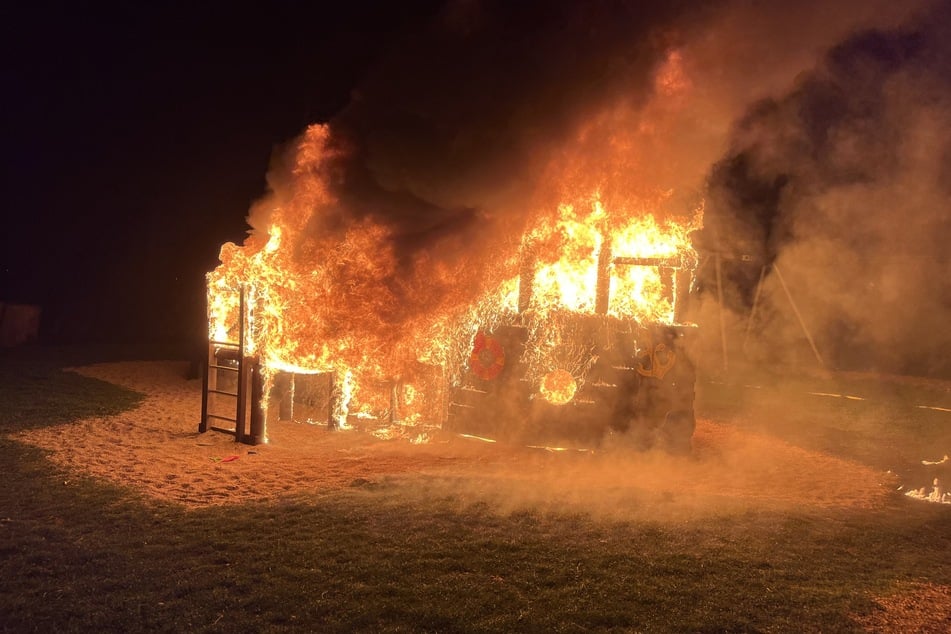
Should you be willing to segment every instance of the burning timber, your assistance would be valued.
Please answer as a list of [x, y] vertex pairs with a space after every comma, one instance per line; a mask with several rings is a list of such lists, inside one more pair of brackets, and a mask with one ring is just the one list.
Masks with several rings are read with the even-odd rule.
[[[515, 278], [449, 328], [437, 347], [402, 367], [399, 377], [360, 376], [349, 367], [326, 364], [308, 367], [275, 359], [257, 336], [269, 315], [254, 277], [226, 286], [209, 278], [209, 307], [226, 305], [226, 310], [209, 308], [209, 350], [199, 429], [232, 432], [238, 442], [265, 443], [267, 419], [308, 421], [337, 429], [359, 429], [387, 438], [398, 436], [421, 442], [437, 430], [532, 445], [595, 446], [611, 435], [640, 448], [658, 447], [677, 452], [688, 451], [695, 424], [693, 408], [695, 372], [691, 349], [695, 328], [684, 319], [698, 260], [686, 240], [652, 249], [625, 247], [623, 239], [591, 230], [573, 250], [580, 258], [565, 269], [562, 243], [555, 258], [537, 232], [523, 240]], [[228, 314], [228, 328], [221, 329], [221, 313]], [[222, 303], [223, 289], [235, 296]], [[577, 226], [561, 234], [579, 235]], [[583, 217], [578, 227], [591, 225]]]
[[[452, 389], [445, 428], [463, 433], [518, 442], [552, 445], [598, 445], [606, 435], [623, 435], [629, 443], [640, 448], [658, 447], [675, 452], [688, 452], [695, 424], [694, 409], [695, 366], [689, 354], [694, 326], [681, 324], [696, 266], [693, 254], [680, 257], [612, 257], [609, 249], [603, 246], [597, 257], [596, 299], [594, 315], [562, 310], [544, 315], [545, 320], [558, 323], [559, 337], [546, 355], [557, 367], [541, 374], [536, 386], [532, 378], [532, 351], [528, 344], [535, 332], [548, 328], [531, 309], [534, 267], [531, 256], [524, 257], [520, 273], [519, 313], [508, 323], [491, 332], [478, 332], [466, 370], [459, 385]], [[669, 301], [674, 307], [674, 323], [640, 323], [636, 320], [609, 315], [611, 272], [623, 267], [656, 267]]]

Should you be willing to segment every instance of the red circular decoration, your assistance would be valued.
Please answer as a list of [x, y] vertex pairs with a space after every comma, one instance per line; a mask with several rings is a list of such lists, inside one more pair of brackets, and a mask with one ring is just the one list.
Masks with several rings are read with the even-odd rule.
[[469, 368], [475, 375], [484, 380], [491, 380], [498, 376], [504, 367], [505, 361], [505, 354], [501, 343], [495, 338], [480, 331], [475, 336], [472, 352], [469, 359]]

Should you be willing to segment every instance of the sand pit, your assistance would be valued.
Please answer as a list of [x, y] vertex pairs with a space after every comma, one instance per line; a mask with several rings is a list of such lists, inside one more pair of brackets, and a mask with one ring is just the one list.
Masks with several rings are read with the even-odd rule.
[[272, 422], [268, 429], [271, 444], [254, 447], [235, 443], [229, 435], [215, 432], [197, 433], [200, 410], [200, 383], [184, 380], [186, 364], [175, 362], [127, 362], [84, 366], [73, 371], [137, 391], [147, 396], [138, 408], [116, 416], [100, 417], [18, 433], [16, 439], [50, 451], [50, 460], [76, 472], [106, 479], [155, 499], [196, 507], [278, 498], [287, 495], [328, 493], [348, 487], [385, 483], [416, 494], [452, 496], [513, 507], [524, 503], [623, 514], [626, 509], [664, 508], [693, 512], [702, 507], [722, 511], [736, 507], [876, 508], [884, 504], [896, 487], [887, 475], [859, 464], [799, 448], [774, 438], [747, 433], [727, 425], [698, 420], [692, 457], [676, 457], [627, 451], [621, 446], [595, 452], [554, 452], [484, 443], [451, 435], [435, 436], [429, 444], [415, 445], [402, 440], [380, 440], [360, 432], [329, 432], [323, 427], [304, 423]]

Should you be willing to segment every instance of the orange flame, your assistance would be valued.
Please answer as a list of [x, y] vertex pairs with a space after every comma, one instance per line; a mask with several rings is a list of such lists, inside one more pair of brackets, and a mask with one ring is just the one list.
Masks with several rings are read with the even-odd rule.
[[[475, 335], [530, 316], [532, 324], [524, 361], [541, 388], [552, 393], [574, 389], [586, 370], [581, 359], [554, 358], [552, 351], [571, 336], [561, 313], [602, 314], [642, 322], [673, 323], [675, 316], [673, 287], [680, 283], [671, 271], [694, 269], [697, 261], [687, 235], [702, 222], [702, 206], [687, 221], [658, 221], [650, 209], [671, 196], [668, 192], [638, 206], [628, 200], [622, 211], [609, 209], [598, 192], [537, 213], [520, 242], [520, 251], [463, 259], [456, 266], [445, 265], [422, 253], [406, 263], [397, 258], [391, 229], [371, 216], [347, 219], [326, 186], [333, 159], [341, 150], [333, 147], [328, 126], [311, 126], [298, 149], [294, 182], [271, 212], [266, 230], [253, 235], [240, 247], [229, 242], [221, 247], [220, 266], [208, 275], [209, 337], [216, 341], [236, 341], [240, 328], [238, 297], [243, 288], [248, 306], [243, 340], [247, 354], [259, 355], [268, 372], [334, 373], [336, 389], [333, 417], [340, 428], [356, 415], [380, 421], [417, 422], [439, 407], [440, 392], [456, 382], [471, 359]], [[478, 271], [490, 290], [472, 300], [455, 282], [465, 269]], [[607, 288], [598, 279], [609, 279]]]

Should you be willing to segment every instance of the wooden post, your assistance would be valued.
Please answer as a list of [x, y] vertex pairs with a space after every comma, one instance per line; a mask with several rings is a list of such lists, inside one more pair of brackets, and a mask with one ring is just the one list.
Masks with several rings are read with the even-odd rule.
[[394, 381], [390, 387], [390, 401], [389, 424], [393, 425], [399, 422], [399, 416], [397, 411], [399, 400], [398, 395], [399, 385], [399, 381]]
[[675, 305], [676, 297], [674, 285], [674, 268], [667, 266], [659, 266], [658, 271], [664, 296], [670, 303], [672, 307]]
[[335, 373], [332, 369], [327, 375], [329, 384], [328, 389], [328, 414], [327, 425], [328, 429], [332, 431], [338, 428], [337, 422], [335, 417], [336, 401], [337, 397], [335, 377]]
[[255, 445], [267, 443], [266, 426], [266, 414], [264, 398], [264, 379], [259, 357], [252, 357], [249, 361], [251, 407], [250, 416], [250, 444]]
[[611, 274], [610, 267], [612, 262], [612, 258], [610, 244], [605, 237], [602, 236], [602, 242], [597, 259], [597, 270], [595, 304], [595, 313], [601, 315], [607, 314], [609, 306]]
[[235, 427], [235, 442], [244, 442], [246, 433], [249, 390], [248, 391], [250, 365], [247, 359], [243, 358], [239, 363], [239, 368], [237, 394], [238, 394], [237, 401]]
[[274, 382], [274, 388], [280, 398], [279, 405], [279, 420], [284, 421], [288, 421], [293, 420], [294, 414], [295, 380], [295, 374], [288, 372], [278, 372], [275, 377]]
[[528, 309], [532, 298], [535, 269], [535, 253], [530, 244], [527, 243], [522, 246], [519, 265], [519, 278], [518, 301], [517, 309], [520, 314]]
[[205, 326], [206, 334], [206, 351], [203, 376], [202, 377], [202, 389], [201, 418], [199, 424], [199, 433], [206, 433], [209, 426], [209, 389], [216, 389], [216, 384], [211, 380], [212, 365], [216, 364], [213, 346], [211, 342], [210, 325], [210, 320], [207, 290], [206, 291], [205, 303], [206, 313], [206, 322]]
[[674, 322], [680, 324], [684, 323], [689, 303], [689, 299], [690, 287], [692, 279], [692, 270], [688, 268], [678, 268], [676, 272], [674, 280]]
[[245, 356], [245, 315], [246, 307], [245, 288], [242, 284], [240, 291], [239, 300], [238, 365], [237, 399], [235, 428], [235, 442], [244, 442], [246, 424], [248, 387], [248, 360]]
[[208, 349], [208, 353], [205, 359], [202, 390], [201, 418], [199, 426], [199, 433], [206, 433], [208, 429], [209, 398], [209, 389], [216, 389], [216, 384], [217, 370], [213, 370], [212, 366], [217, 363], [213, 345], [211, 343], [209, 337]]

